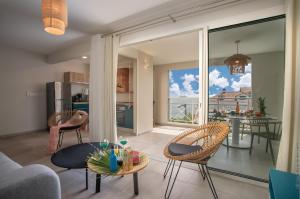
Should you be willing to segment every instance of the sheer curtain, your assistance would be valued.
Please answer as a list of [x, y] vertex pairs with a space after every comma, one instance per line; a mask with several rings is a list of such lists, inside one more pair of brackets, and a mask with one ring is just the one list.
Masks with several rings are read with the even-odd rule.
[[300, 2], [297, 0], [287, 0], [286, 3], [286, 48], [285, 75], [284, 97], [283, 116], [282, 136], [279, 151], [277, 163], [277, 169], [298, 173], [299, 173], [300, 160], [299, 162], [300, 155], [299, 152], [300, 148], [299, 144], [300, 132], [300, 43], [300, 19]]
[[199, 85], [201, 85], [201, 87], [199, 87], [199, 124], [203, 124], [207, 123], [208, 115], [208, 87], [208, 27], [205, 27], [198, 31], [199, 45]]
[[93, 141], [99, 141], [107, 138], [111, 142], [116, 142], [117, 138], [116, 115], [116, 87], [117, 65], [118, 56], [119, 40], [119, 36], [110, 35], [103, 38], [99, 35], [94, 35], [91, 42], [90, 63], [90, 111], [90, 139]]

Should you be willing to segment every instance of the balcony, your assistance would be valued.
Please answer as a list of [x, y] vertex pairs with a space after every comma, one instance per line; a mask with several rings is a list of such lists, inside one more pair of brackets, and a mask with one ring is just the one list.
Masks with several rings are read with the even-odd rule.
[[[190, 124], [199, 124], [199, 111], [198, 98], [169, 98], [169, 114], [168, 112], [170, 122]], [[209, 98], [209, 108], [208, 106], [209, 113], [222, 112], [230, 113], [231, 111], [235, 111], [237, 102], [239, 102], [240, 112], [245, 112], [248, 110], [253, 110], [252, 97], [226, 98], [215, 98], [211, 97], [213, 98]]]
[[199, 108], [198, 103], [186, 103], [174, 102], [170, 102], [169, 105], [169, 121], [172, 122], [180, 123], [193, 124], [198, 124], [199, 122]]

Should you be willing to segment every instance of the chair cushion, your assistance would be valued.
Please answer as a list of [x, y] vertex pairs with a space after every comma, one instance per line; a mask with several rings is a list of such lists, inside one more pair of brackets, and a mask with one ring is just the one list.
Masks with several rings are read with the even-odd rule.
[[199, 145], [188, 145], [175, 143], [171, 143], [168, 147], [169, 153], [173, 156], [177, 156], [184, 155], [201, 150], [203, 148]]

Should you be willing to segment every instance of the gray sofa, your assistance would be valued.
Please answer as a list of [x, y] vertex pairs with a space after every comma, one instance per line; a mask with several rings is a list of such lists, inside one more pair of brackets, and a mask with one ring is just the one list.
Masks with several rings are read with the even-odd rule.
[[59, 177], [57, 175], [54, 171], [47, 167], [42, 165], [31, 165], [23, 167], [17, 163], [13, 161], [0, 151], [0, 198], [3, 199], [61, 199], [61, 193]]

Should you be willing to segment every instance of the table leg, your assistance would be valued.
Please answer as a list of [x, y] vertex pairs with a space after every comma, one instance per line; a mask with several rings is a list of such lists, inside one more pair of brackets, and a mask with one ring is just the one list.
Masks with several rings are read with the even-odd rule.
[[239, 131], [240, 123], [240, 119], [236, 118], [235, 118], [233, 119], [232, 120], [232, 144], [235, 145], [239, 145]]
[[138, 173], [133, 173], [134, 188], [134, 194], [137, 195], [139, 194], [138, 179]]
[[88, 168], [86, 168], [86, 191], [88, 188]]
[[242, 149], [248, 149], [250, 148], [250, 144], [248, 140], [240, 140], [240, 118], [230, 118], [230, 119], [232, 123], [232, 137], [228, 136], [227, 144], [222, 143], [224, 145], [235, 148]]
[[98, 174], [96, 176], [96, 193], [99, 193], [101, 188], [101, 176], [102, 175]]

